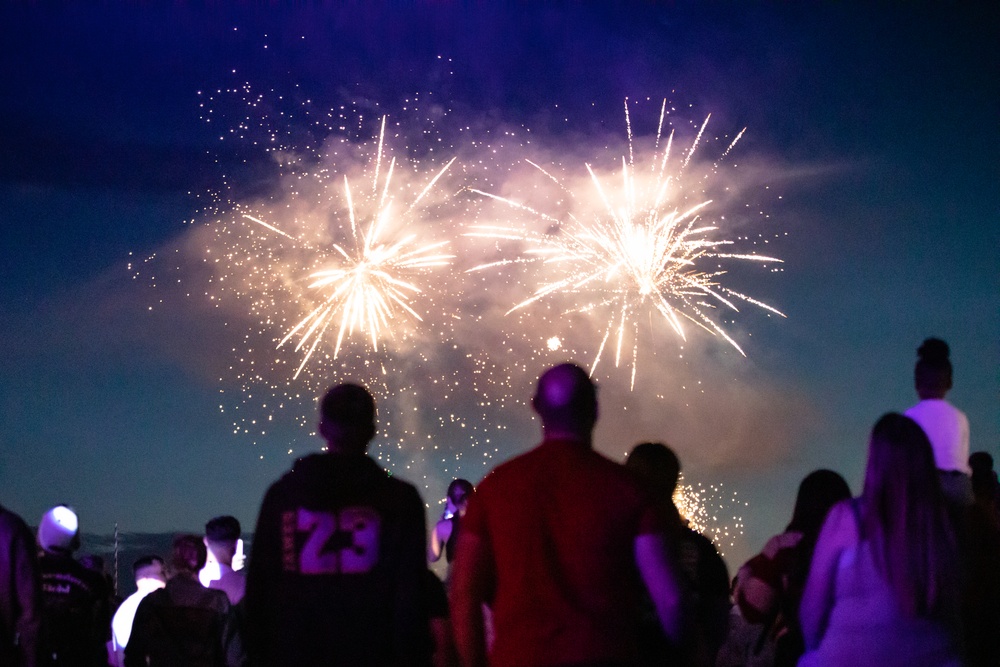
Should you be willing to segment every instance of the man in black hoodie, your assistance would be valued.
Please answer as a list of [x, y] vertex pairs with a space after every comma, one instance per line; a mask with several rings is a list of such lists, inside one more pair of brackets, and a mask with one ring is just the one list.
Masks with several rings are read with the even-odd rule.
[[391, 476], [366, 455], [368, 443], [375, 436], [375, 403], [366, 389], [351, 383], [333, 386], [322, 399], [318, 431], [327, 443], [326, 452], [300, 458], [287, 473], [270, 487], [261, 506], [252, 547], [245, 598], [248, 645], [255, 665], [425, 665], [429, 662], [430, 646], [424, 582], [426, 538], [423, 502], [414, 487]]

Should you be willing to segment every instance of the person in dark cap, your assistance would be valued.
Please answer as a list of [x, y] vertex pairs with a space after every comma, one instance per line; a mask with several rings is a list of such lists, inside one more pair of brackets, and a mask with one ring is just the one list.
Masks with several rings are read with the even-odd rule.
[[245, 594], [245, 578], [243, 573], [234, 570], [233, 563], [241, 534], [240, 522], [234, 517], [226, 515], [213, 518], [205, 526], [205, 543], [208, 553], [208, 561], [199, 573], [199, 580], [206, 587], [224, 591], [233, 605], [238, 604]]
[[251, 657], [256, 665], [333, 665], [370, 666], [428, 665], [432, 650], [427, 607], [426, 564], [426, 533], [423, 502], [415, 488], [383, 470], [365, 451], [376, 432], [374, 400], [366, 389], [356, 384], [340, 384], [331, 388], [321, 400], [318, 430], [326, 443], [326, 450], [297, 460], [291, 470], [269, 488], [262, 503], [252, 546], [244, 601]]
[[681, 583], [667, 555], [664, 525], [636, 480], [624, 467], [593, 451], [592, 432], [598, 416], [597, 389], [583, 368], [566, 363], [547, 370], [540, 379], [531, 405], [542, 421], [543, 441], [536, 448], [495, 468], [479, 485], [469, 504], [453, 565], [451, 599], [457, 649], [464, 665], [475, 666], [487, 664], [482, 606], [491, 607], [495, 639], [487, 657], [490, 665], [632, 665], [639, 658], [641, 603], [645, 583], [668, 639], [680, 640]]

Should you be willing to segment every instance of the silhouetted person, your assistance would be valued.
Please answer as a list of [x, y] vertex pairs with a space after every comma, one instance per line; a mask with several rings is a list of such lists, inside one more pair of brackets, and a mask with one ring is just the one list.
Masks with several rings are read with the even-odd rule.
[[1000, 569], [1000, 490], [991, 455], [986, 452], [974, 452], [969, 458], [972, 475], [974, 502], [966, 514], [962, 543], [965, 553], [964, 615], [966, 635], [966, 664], [970, 667], [995, 667], [1000, 664]]
[[947, 401], [945, 397], [953, 385], [949, 346], [938, 338], [927, 338], [918, 349], [918, 358], [914, 372], [914, 384], [920, 401], [904, 413], [916, 422], [927, 436], [932, 448], [936, 466], [940, 473], [942, 489], [947, 499], [958, 505], [969, 505], [972, 501], [972, 491], [967, 460], [969, 456], [969, 423], [965, 414]]
[[930, 444], [923, 430], [912, 419], [893, 413], [883, 416], [871, 430], [864, 487], [861, 498], [840, 502], [830, 510], [816, 545], [800, 609], [800, 617], [806, 648], [799, 667], [892, 667], [957, 667], [961, 664], [958, 631], [960, 564], [948, 506], [941, 489]]
[[668, 560], [662, 522], [630, 472], [592, 450], [592, 431], [598, 416], [596, 388], [584, 370], [570, 363], [551, 368], [540, 377], [532, 405], [542, 422], [543, 442], [532, 450], [497, 467], [478, 485], [464, 520], [452, 572], [451, 602], [458, 652], [465, 666], [486, 665], [482, 604], [488, 604], [493, 610], [495, 641], [489, 652], [489, 663], [495, 667], [518, 665], [630, 664], [638, 658], [640, 607], [644, 582], [649, 589], [666, 632], [673, 641], [679, 639], [681, 591], [679, 581]]
[[224, 592], [203, 587], [198, 580], [197, 575], [208, 555], [201, 536], [186, 534], [174, 538], [166, 587], [152, 591], [141, 600], [136, 610], [131, 633], [124, 652], [126, 667], [241, 667], [246, 664], [246, 658], [229, 600]]
[[321, 400], [318, 430], [329, 450], [299, 459], [288, 473], [270, 487], [261, 506], [250, 558], [245, 605], [251, 650], [257, 665], [358, 665], [387, 666], [429, 663], [431, 652], [427, 605], [426, 533], [423, 502], [414, 487], [390, 475], [365, 453], [376, 432], [374, 400], [365, 388], [351, 383], [333, 386]]
[[43, 596], [46, 645], [45, 652], [48, 664], [61, 665], [104, 667], [107, 662], [107, 643], [110, 633], [110, 591], [104, 576], [84, 566], [73, 557], [73, 553], [80, 545], [78, 517], [72, 509], [64, 505], [58, 505], [46, 512], [41, 518], [38, 530], [38, 543], [42, 550], [39, 560]]
[[430, 562], [437, 562], [443, 554], [450, 565], [454, 557], [454, 551], [460, 529], [461, 521], [465, 514], [470, 496], [473, 492], [473, 485], [465, 479], [454, 479], [448, 486], [446, 497], [446, 506], [441, 518], [437, 523], [431, 535], [429, 557]]
[[744, 620], [757, 626], [758, 631], [747, 654], [772, 654], [775, 665], [779, 667], [794, 666], [805, 649], [799, 620], [799, 607], [815, 545], [829, 510], [836, 504], [851, 497], [850, 489], [842, 476], [831, 470], [821, 469], [809, 473], [799, 485], [792, 517], [784, 532], [771, 538], [760, 552], [739, 569], [734, 597]]
[[727, 567], [711, 540], [690, 528], [677, 510], [673, 498], [679, 480], [680, 462], [673, 450], [661, 443], [646, 442], [635, 446], [626, 458], [625, 467], [635, 473], [663, 517], [668, 530], [668, 538], [688, 590], [692, 595], [692, 611], [691, 636], [686, 646], [676, 647], [667, 642], [654, 614], [644, 621], [648, 628], [644, 651], [644, 664], [677, 664], [683, 659], [685, 665], [714, 666], [716, 654], [726, 636], [730, 608], [729, 597], [729, 576]]
[[8, 665], [12, 667], [34, 667], [40, 663], [40, 627], [42, 615], [42, 603], [39, 570], [35, 550], [35, 541], [29, 529], [20, 516], [0, 506], [0, 665]]
[[975, 502], [986, 507], [992, 507], [994, 511], [1000, 511], [1000, 484], [997, 473], [994, 469], [994, 459], [988, 452], [979, 451], [971, 454], [968, 461], [971, 472], [972, 488]]
[[147, 555], [136, 560], [133, 566], [133, 572], [137, 590], [124, 600], [115, 612], [112, 621], [112, 648], [118, 665], [124, 665], [124, 649], [128, 642], [131, 633], [134, 617], [139, 604], [144, 597], [155, 590], [165, 587], [166, 579], [163, 560], [159, 556]]
[[240, 522], [233, 516], [220, 516], [212, 519], [205, 525], [205, 542], [209, 555], [209, 560], [199, 573], [199, 580], [207, 587], [224, 591], [233, 605], [239, 604], [245, 594], [245, 575], [233, 569], [233, 562], [241, 532]]

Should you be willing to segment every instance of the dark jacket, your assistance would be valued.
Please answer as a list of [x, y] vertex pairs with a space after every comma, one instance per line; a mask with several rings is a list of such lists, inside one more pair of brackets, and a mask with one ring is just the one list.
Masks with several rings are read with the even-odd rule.
[[15, 667], [33, 667], [39, 663], [41, 612], [41, 600], [39, 572], [35, 551], [35, 541], [24, 521], [17, 515], [0, 506], [0, 665]]
[[245, 664], [245, 656], [235, 617], [225, 592], [203, 587], [195, 576], [181, 574], [171, 578], [164, 588], [152, 592], [141, 601], [136, 611], [131, 634], [125, 649], [125, 667], [239, 667]]
[[45, 628], [45, 656], [52, 656], [51, 665], [71, 667], [105, 667], [107, 660], [106, 643], [110, 637], [110, 585], [101, 574], [85, 567], [68, 553], [44, 552], [39, 559], [43, 605], [43, 621]]

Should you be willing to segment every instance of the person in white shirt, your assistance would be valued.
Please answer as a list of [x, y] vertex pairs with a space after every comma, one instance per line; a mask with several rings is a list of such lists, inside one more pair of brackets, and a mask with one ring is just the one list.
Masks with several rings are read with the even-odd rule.
[[159, 556], [149, 555], [136, 560], [133, 566], [137, 591], [124, 600], [118, 608], [112, 620], [112, 646], [115, 663], [118, 667], [124, 666], [124, 651], [129, 639], [136, 610], [141, 600], [149, 593], [165, 586], [164, 562]]
[[204, 541], [209, 553], [209, 557], [205, 567], [199, 573], [199, 579], [205, 587], [225, 591], [232, 605], [236, 605], [243, 597], [245, 589], [245, 577], [243, 573], [234, 569], [233, 564], [241, 533], [240, 522], [233, 516], [220, 516], [212, 519], [206, 524]]
[[927, 338], [918, 349], [918, 358], [914, 373], [914, 383], [920, 401], [904, 413], [918, 423], [927, 436], [931, 444], [942, 487], [946, 497], [953, 502], [964, 505], [971, 504], [973, 497], [968, 460], [970, 448], [968, 419], [964, 413], [945, 400], [945, 396], [952, 387], [952, 370], [949, 347], [944, 341], [936, 338]]

